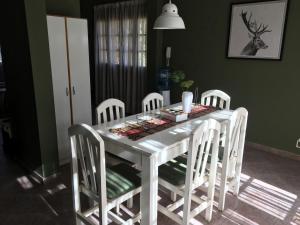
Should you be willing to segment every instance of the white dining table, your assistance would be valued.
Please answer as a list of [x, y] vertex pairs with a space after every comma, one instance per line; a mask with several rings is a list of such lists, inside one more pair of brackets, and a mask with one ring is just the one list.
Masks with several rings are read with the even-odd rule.
[[[136, 164], [141, 170], [141, 177], [142, 189], [140, 198], [141, 220], [141, 225], [157, 225], [157, 212], [158, 190], [158, 167], [167, 162], [188, 151], [189, 141], [192, 132], [205, 120], [211, 118], [223, 123], [229, 120], [233, 111], [229, 110], [217, 110], [206, 115], [179, 123], [177, 125], [155, 133], [137, 140], [132, 140], [125, 136], [121, 136], [108, 131], [112, 128], [120, 127], [131, 121], [137, 121], [137, 117], [146, 116], [145, 114], [132, 115], [118, 120], [109, 122], [92, 127], [104, 138], [106, 151]], [[180, 105], [181, 103], [168, 106], [171, 108]], [[151, 113], [159, 113], [159, 109]]]

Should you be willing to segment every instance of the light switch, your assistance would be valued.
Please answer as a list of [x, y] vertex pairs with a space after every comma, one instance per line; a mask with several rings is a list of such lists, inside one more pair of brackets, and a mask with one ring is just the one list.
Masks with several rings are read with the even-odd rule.
[[299, 148], [300, 150], [300, 138], [299, 138], [296, 143], [296, 148]]

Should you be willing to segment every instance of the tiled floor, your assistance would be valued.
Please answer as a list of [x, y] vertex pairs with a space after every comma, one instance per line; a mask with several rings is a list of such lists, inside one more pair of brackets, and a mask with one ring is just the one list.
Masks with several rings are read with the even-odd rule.
[[[222, 214], [215, 209], [212, 224], [216, 225], [231, 224], [235, 225], [238, 224], [253, 225], [257, 224], [274, 225], [286, 224], [295, 225], [300, 225], [300, 162], [282, 158], [277, 156], [251, 149], [246, 149], [245, 153], [243, 171], [242, 185], [239, 197], [237, 198], [229, 194], [226, 201], [226, 209]], [[68, 167], [62, 168], [60, 176], [44, 185], [36, 183], [33, 179], [26, 175], [22, 169], [12, 161], [6, 160], [0, 148], [0, 225], [32, 225], [36, 224], [41, 225], [68, 225], [75, 224], [72, 209], [72, 205], [70, 179], [70, 172]], [[161, 214], [158, 214], [158, 224], [169, 225], [175, 224], [174, 222]], [[201, 214], [191, 223], [197, 225], [206, 224]], [[167, 198], [168, 196], [160, 191], [160, 197]], [[136, 205], [138, 205], [138, 199], [135, 199]], [[165, 204], [169, 201], [165, 199]], [[181, 209], [177, 212], [180, 213]]]

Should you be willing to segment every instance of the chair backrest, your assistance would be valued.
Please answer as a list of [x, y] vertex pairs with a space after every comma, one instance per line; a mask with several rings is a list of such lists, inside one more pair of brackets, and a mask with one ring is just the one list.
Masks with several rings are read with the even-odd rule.
[[214, 167], [210, 172], [216, 172], [218, 154], [219, 146], [220, 130], [221, 126], [220, 123], [213, 119], [209, 119], [205, 121], [193, 132], [188, 155], [188, 164], [187, 164], [189, 172], [194, 171], [192, 183], [197, 184], [202, 183], [206, 174], [207, 165], [210, 164], [211, 168]]
[[114, 120], [117, 120], [121, 118], [125, 117], [125, 104], [121, 101], [117, 99], [111, 98], [109, 99], [108, 99], [99, 104], [96, 109], [97, 113], [97, 118], [98, 124], [99, 124]]
[[[107, 202], [106, 193], [106, 176], [105, 155], [105, 151], [104, 142], [98, 133], [93, 129], [89, 126], [85, 124], [79, 124], [73, 126], [69, 128], [69, 135], [71, 143], [72, 164], [73, 182], [73, 190], [77, 192], [80, 190], [79, 185], [81, 181], [79, 177], [78, 161], [79, 161], [83, 182], [82, 184], [83, 188], [94, 195], [100, 197], [101, 208], [105, 207]], [[74, 193], [79, 197], [79, 194]]]
[[161, 94], [157, 93], [150, 93], [143, 99], [142, 106], [143, 107], [142, 110], [144, 112], [146, 112], [163, 107], [163, 96]]
[[204, 105], [218, 107], [222, 109], [230, 109], [230, 96], [224, 92], [219, 90], [209, 90], [201, 94], [201, 104]]
[[241, 163], [243, 158], [245, 140], [247, 123], [248, 116], [248, 112], [245, 108], [241, 107], [237, 109], [233, 112], [233, 113], [230, 120], [229, 137], [228, 135], [229, 140], [225, 141], [228, 143], [229, 154], [228, 152], [229, 160], [229, 174], [228, 172], [229, 177], [233, 177], [235, 175], [237, 162]]

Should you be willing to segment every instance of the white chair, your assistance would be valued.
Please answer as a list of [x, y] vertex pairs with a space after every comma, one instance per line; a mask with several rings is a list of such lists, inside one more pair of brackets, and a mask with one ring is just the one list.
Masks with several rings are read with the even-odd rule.
[[163, 107], [163, 96], [161, 94], [157, 93], [150, 93], [143, 99], [142, 104], [142, 111], [145, 112], [149, 112], [149, 111]]
[[201, 94], [201, 104], [204, 105], [218, 107], [222, 109], [230, 109], [230, 96], [224, 92], [219, 90], [209, 90]]
[[117, 120], [121, 118], [125, 117], [125, 104], [121, 101], [117, 99], [111, 98], [109, 99], [108, 99], [99, 104], [96, 109], [97, 113], [97, 118], [98, 124], [99, 124], [114, 120]]
[[[120, 100], [112, 98], [111, 98], [109, 99], [108, 99], [99, 104], [96, 109], [97, 113], [97, 118], [98, 124], [104, 123], [107, 122], [114, 120], [117, 120], [125, 117], [125, 104]], [[133, 200], [131, 199], [129, 199], [127, 203], [127, 207], [130, 208], [132, 208], [133, 204]], [[118, 214], [120, 210], [119, 206], [118, 205], [116, 210], [117, 212]], [[111, 155], [108, 153], [111, 157], [116, 157], [112, 155]]]
[[227, 191], [232, 191], [234, 195], [238, 196], [239, 190], [243, 156], [246, 131], [248, 115], [248, 111], [244, 108], [239, 108], [234, 111], [229, 123], [229, 134], [225, 140], [225, 144], [224, 153], [219, 155], [219, 160], [221, 161], [219, 164], [219, 170], [221, 170], [220, 195], [219, 193], [219, 204], [218, 206], [219, 210], [223, 211], [225, 207], [225, 199]]
[[[182, 198], [172, 204], [165, 207], [159, 204], [158, 205], [158, 210], [162, 213], [178, 223], [188, 225], [191, 219], [204, 210], [206, 210], [205, 219], [209, 222], [212, 218], [213, 202], [217, 169], [218, 151], [220, 131], [220, 123], [212, 119], [210, 119], [203, 122], [193, 133], [190, 139], [189, 150], [188, 149], [187, 163], [176, 161], [177, 158], [159, 167], [159, 184], [184, 198]], [[194, 190], [206, 184], [208, 184], [207, 196], [201, 198], [193, 194]], [[179, 207], [183, 204], [183, 217], [181, 217], [173, 211]], [[191, 201], [198, 203], [197, 207], [191, 210]], [[209, 170], [205, 169], [210, 162]]]
[[[126, 221], [111, 211], [113, 209], [118, 205], [134, 196], [141, 191], [140, 180], [138, 175], [138, 171], [125, 164], [120, 164], [106, 169], [105, 160], [105, 151], [104, 142], [97, 132], [87, 125], [82, 124], [80, 125], [75, 125], [69, 128], [69, 134], [71, 142], [72, 164], [73, 203], [76, 216], [76, 225], [85, 224], [89, 225], [94, 224], [98, 224], [107, 225], [109, 220], [113, 221], [119, 224], [132, 224], [140, 220], [140, 214]], [[82, 211], [80, 199], [80, 193], [86, 195], [92, 204], [92, 206], [88, 210]]]
[[[230, 103], [231, 99], [229, 95], [222, 91], [218, 90], [209, 90], [201, 94], [201, 104], [204, 105], [216, 107], [218, 107], [221, 109], [225, 109], [229, 110], [230, 108]], [[226, 136], [225, 129], [222, 125], [221, 127], [221, 142], [223, 147], [225, 143], [224, 137]]]
[[[222, 109], [230, 109], [230, 96], [225, 93], [225, 92], [218, 90], [209, 90], [201, 94], [201, 104], [204, 105], [210, 106], [219, 107]], [[226, 135], [224, 126], [221, 126], [221, 143], [224, 148], [225, 143], [225, 139], [224, 138]], [[172, 192], [171, 191], [170, 196], [171, 200], [175, 202], [177, 197], [176, 193]]]

